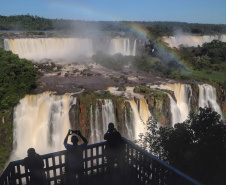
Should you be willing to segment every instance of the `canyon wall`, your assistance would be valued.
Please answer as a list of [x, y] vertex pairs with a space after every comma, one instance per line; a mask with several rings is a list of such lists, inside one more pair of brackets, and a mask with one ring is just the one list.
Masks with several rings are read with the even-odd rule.
[[[200, 107], [208, 106], [223, 116], [222, 112], [216, 100], [216, 89], [208, 84], [196, 85], [175, 83], [177, 84], [171, 84], [152, 86], [152, 88], [145, 87], [129, 88], [121, 92], [121, 96], [115, 96], [110, 94], [104, 95], [99, 95], [92, 92], [88, 92], [75, 96], [71, 94], [59, 95], [54, 95], [51, 91], [36, 95], [26, 95], [15, 108], [14, 113], [14, 119], [13, 150], [11, 154], [11, 159], [14, 160], [22, 158], [26, 156], [26, 150], [31, 147], [36, 148], [40, 154], [63, 150], [63, 140], [67, 133], [68, 129], [79, 129], [85, 137], [89, 139], [89, 144], [103, 141], [103, 137], [107, 129], [108, 123], [112, 122], [123, 136], [131, 140], [139, 139], [139, 134], [146, 132], [146, 122], [150, 116], [154, 116], [160, 125], [170, 126], [185, 121], [191, 109]], [[130, 99], [127, 98], [130, 93]], [[117, 88], [113, 89], [117, 92]], [[114, 94], [113, 90], [109, 90]]]

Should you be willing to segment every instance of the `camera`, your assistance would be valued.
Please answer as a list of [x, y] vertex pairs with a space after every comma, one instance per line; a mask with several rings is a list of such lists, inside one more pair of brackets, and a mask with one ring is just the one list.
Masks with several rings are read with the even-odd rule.
[[79, 132], [79, 130], [70, 130], [70, 134], [78, 134]]

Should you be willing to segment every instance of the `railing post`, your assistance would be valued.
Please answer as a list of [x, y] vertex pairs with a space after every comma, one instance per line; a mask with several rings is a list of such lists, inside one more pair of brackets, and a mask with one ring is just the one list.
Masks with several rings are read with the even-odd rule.
[[[125, 143], [122, 148], [122, 152], [120, 158], [117, 162], [117, 167], [114, 172], [121, 174], [123, 178], [129, 177], [128, 181], [133, 182], [138, 181], [143, 184], [149, 185], [150, 184], [159, 185], [176, 184], [191, 185], [189, 184], [201, 185], [200, 183], [191, 178], [169, 165], [165, 163], [149, 153], [145, 151], [131, 142], [125, 139], [123, 139]], [[84, 172], [87, 178], [89, 178], [95, 175], [104, 174], [106, 172], [105, 169], [107, 165], [105, 160], [105, 153], [104, 149], [107, 142], [97, 143], [98, 144], [89, 145], [83, 154], [84, 160], [85, 165]], [[48, 182], [49, 185], [53, 182], [57, 185], [57, 180], [60, 179], [62, 183], [64, 181], [65, 173], [63, 176], [63, 169], [65, 166], [65, 171], [67, 174], [67, 165], [68, 161], [67, 156], [67, 151], [63, 151], [54, 153], [43, 155], [43, 158], [45, 162], [45, 170], [47, 174]], [[11, 162], [3, 173], [0, 179], [0, 184], [3, 185], [19, 185], [23, 183], [23, 178], [25, 178], [28, 185], [29, 181], [29, 172], [25, 167], [25, 173], [23, 173], [23, 168], [20, 167], [22, 160], [19, 161]], [[56, 164], [56, 157], [59, 157], [59, 164]], [[49, 158], [52, 162], [53, 166], [50, 167], [49, 160]], [[53, 170], [53, 178], [50, 174], [50, 170]], [[62, 156], [65, 156], [65, 163], [63, 160]], [[90, 156], [88, 156], [88, 151], [90, 151]], [[90, 161], [90, 166], [88, 165], [88, 161]], [[58, 168], [60, 173], [58, 175]], [[91, 171], [90, 175], [88, 171]], [[93, 173], [96, 171], [98, 173]], [[94, 153], [96, 154], [94, 157]]]

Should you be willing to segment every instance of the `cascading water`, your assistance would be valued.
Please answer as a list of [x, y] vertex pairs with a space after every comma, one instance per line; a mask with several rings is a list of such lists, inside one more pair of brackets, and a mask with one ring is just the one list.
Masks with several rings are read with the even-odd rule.
[[136, 54], [136, 40], [134, 40], [133, 47], [132, 49], [130, 45], [130, 40], [127, 38], [116, 38], [111, 40], [109, 53], [112, 55], [117, 54], [115, 53], [120, 53], [125, 56], [131, 55], [135, 56]]
[[176, 99], [176, 101], [168, 94], [170, 98], [170, 105], [172, 116], [172, 125], [174, 125], [176, 123], [181, 123], [187, 119], [190, 109], [190, 101], [192, 94], [192, 90], [190, 85], [186, 84], [174, 83], [176, 84], [158, 85], [152, 86], [150, 87], [156, 88], [169, 90], [173, 91]]
[[[136, 140], [137, 139], [139, 139], [139, 134], [144, 133], [145, 133], [146, 129], [146, 121], [148, 120], [147, 116], [143, 117], [141, 117], [140, 113], [139, 113], [137, 105], [134, 100], [130, 100], [129, 103], [130, 101], [130, 107], [131, 105], [133, 116], [132, 114], [133, 118], [132, 121], [133, 119], [134, 130], [134, 134], [133, 138]], [[149, 114], [148, 112], [145, 114]]]
[[202, 84], [204, 85], [198, 85], [199, 89], [199, 107], [205, 108], [203, 107], [208, 107], [213, 108], [211, 109], [219, 113], [220, 114], [222, 119], [224, 119], [223, 114], [220, 107], [217, 102], [216, 99], [216, 89], [210, 85], [206, 84]]
[[[14, 109], [14, 134], [13, 151], [11, 155], [11, 160], [23, 159], [26, 155], [27, 148], [34, 147], [38, 153], [43, 154], [61, 150], [64, 149], [63, 145], [63, 141], [67, 133], [68, 129], [70, 129], [69, 112], [70, 108], [76, 103], [76, 99], [69, 94], [61, 95], [63, 96], [54, 95], [49, 92], [37, 95], [26, 95]], [[98, 100], [94, 109], [91, 105], [90, 114], [90, 125], [91, 129], [90, 144], [103, 141], [103, 137], [107, 130], [110, 122], [116, 124], [115, 114], [112, 100], [108, 99]], [[128, 100], [131, 109], [125, 110], [125, 124], [124, 128], [127, 129], [124, 133], [128, 136], [128, 139], [134, 140], [139, 138], [139, 134], [146, 132], [146, 122], [151, 114], [150, 114], [146, 100], [140, 96], [136, 104], [135, 99]], [[172, 124], [183, 122], [187, 117], [190, 110], [190, 99], [192, 95], [192, 90], [190, 85], [184, 84], [168, 84], [166, 85], [150, 86], [153, 88], [167, 89], [173, 91], [175, 96], [176, 100], [168, 93], [170, 100], [170, 107], [172, 114]], [[220, 108], [216, 101], [216, 89], [207, 84], [199, 85], [199, 106], [203, 107], [207, 106], [212, 108], [222, 115]], [[131, 92], [129, 96], [136, 94]], [[98, 110], [102, 107], [101, 111]], [[97, 106], [101, 104], [103, 106]]]
[[134, 40], [133, 48], [132, 55], [132, 56], [136, 56], [136, 52], [137, 40]]
[[198, 45], [202, 46], [205, 43], [209, 43], [214, 40], [218, 40], [224, 42], [226, 42], [226, 35], [213, 35], [215, 36], [207, 35], [201, 36], [183, 35], [175, 35], [177, 36], [165, 37], [163, 39], [164, 41], [169, 44], [170, 47], [179, 47], [181, 45], [188, 46], [188, 47], [192, 46], [197, 47]]
[[145, 128], [144, 128], [146, 131], [146, 123], [151, 115], [149, 110], [148, 107], [147, 103], [145, 99], [140, 99], [139, 102], [140, 100], [139, 109], [139, 113], [142, 120], [145, 124]]
[[108, 129], [108, 124], [111, 123], [115, 124], [116, 122], [115, 118], [114, 107], [112, 101], [113, 100], [107, 99], [102, 100], [104, 101], [104, 104], [102, 106], [102, 119], [103, 129], [103, 133], [107, 133], [106, 132]]
[[69, 113], [70, 107], [76, 103], [76, 99], [69, 94], [61, 96], [54, 95], [49, 92], [45, 92], [45, 93], [37, 95], [26, 95], [25, 98], [21, 99], [19, 104], [15, 107], [14, 112], [14, 133], [13, 150], [11, 154], [11, 160], [15, 160], [23, 158], [27, 155], [27, 149], [32, 147], [36, 149], [39, 154], [44, 154], [57, 151], [64, 149], [63, 145], [63, 141], [67, 133], [70, 128]]
[[97, 103], [96, 106], [95, 115], [95, 119], [93, 118], [93, 114], [92, 107], [91, 105], [90, 114], [90, 125], [91, 131], [90, 142], [88, 143], [92, 144], [97, 143], [103, 141], [103, 133], [100, 128], [99, 121], [100, 115]]
[[70, 60], [75, 58], [79, 56], [80, 55], [84, 55], [90, 58], [93, 54], [93, 50], [92, 41], [91, 39], [69, 38], [20, 38], [18, 39], [4, 39], [4, 49], [8, 51], [9, 50], [11, 50], [14, 54], [18, 54], [20, 58], [24, 58], [38, 61], [44, 58], [53, 59], [61, 59]]
[[[134, 128], [133, 121], [132, 122], [131, 120], [133, 120], [133, 117], [132, 119], [131, 117], [131, 116], [130, 115], [130, 121], [129, 123], [127, 116], [127, 111], [125, 107], [125, 124], [127, 136], [128, 139], [133, 140], [134, 140]], [[131, 110], [130, 109], [129, 116], [130, 114], [131, 115], [133, 114]]]
[[171, 118], [172, 126], [173, 126], [177, 123], [179, 123], [181, 118], [181, 114], [176, 102], [175, 101], [171, 96], [171, 95], [167, 93], [170, 99], [170, 108], [172, 115], [172, 120]]

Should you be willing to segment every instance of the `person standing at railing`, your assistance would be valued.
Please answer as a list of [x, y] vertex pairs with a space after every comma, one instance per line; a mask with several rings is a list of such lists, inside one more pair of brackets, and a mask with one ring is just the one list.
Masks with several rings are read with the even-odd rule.
[[44, 163], [42, 157], [38, 154], [36, 152], [34, 148], [29, 148], [27, 152], [28, 156], [23, 160], [22, 165], [30, 171], [30, 185], [47, 185], [47, 180], [46, 175], [44, 169]]
[[106, 152], [106, 156], [108, 165], [110, 169], [113, 168], [114, 164], [117, 163], [117, 165], [120, 169], [121, 168], [122, 162], [122, 156], [123, 148], [122, 150], [123, 141], [121, 135], [115, 128], [113, 123], [109, 123], [108, 125], [108, 129], [104, 136], [104, 138], [107, 142], [105, 150]]
[[[68, 152], [68, 162], [67, 166], [68, 170], [67, 184], [73, 185], [71, 184], [76, 184], [76, 174], [78, 174], [78, 184], [81, 185], [83, 182], [84, 167], [83, 156], [83, 151], [86, 147], [88, 142], [87, 143], [87, 139], [83, 136], [79, 130], [74, 130], [76, 131], [69, 130], [64, 140], [64, 145]], [[69, 135], [72, 135], [71, 137], [71, 142], [73, 143], [72, 145], [67, 143]], [[84, 143], [80, 145], [78, 145], [79, 139], [77, 136], [77, 135], [81, 138]], [[75, 134], [73, 135], [71, 134]]]

